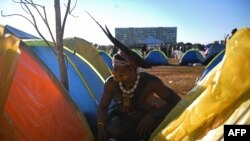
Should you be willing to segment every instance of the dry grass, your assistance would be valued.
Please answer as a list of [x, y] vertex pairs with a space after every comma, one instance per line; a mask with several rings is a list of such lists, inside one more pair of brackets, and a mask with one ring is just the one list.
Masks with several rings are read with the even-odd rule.
[[175, 64], [178, 64], [178, 60], [174, 59], [169, 59], [169, 62], [174, 65], [172, 66], [156, 66], [151, 69], [147, 70], [149, 73], [154, 74], [160, 78], [164, 83], [166, 85], [173, 89], [176, 93], [182, 97], [184, 96], [194, 87], [197, 80], [201, 75], [204, 70], [205, 66], [179, 66]]

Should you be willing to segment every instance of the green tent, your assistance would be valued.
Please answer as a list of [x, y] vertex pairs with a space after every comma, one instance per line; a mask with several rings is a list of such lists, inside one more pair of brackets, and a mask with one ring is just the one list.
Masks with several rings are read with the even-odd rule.
[[77, 53], [90, 62], [101, 75], [105, 81], [111, 74], [111, 72], [109, 68], [103, 59], [99, 54], [98, 50], [91, 45], [92, 44], [83, 39], [76, 37], [72, 37], [74, 38], [68, 38], [64, 39], [64, 45], [71, 50], [76, 53]]

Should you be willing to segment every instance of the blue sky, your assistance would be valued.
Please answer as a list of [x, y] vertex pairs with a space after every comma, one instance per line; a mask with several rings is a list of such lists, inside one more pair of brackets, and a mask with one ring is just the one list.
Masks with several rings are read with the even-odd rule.
[[[91, 42], [104, 45], [112, 44], [110, 42], [101, 30], [86, 13], [85, 10], [92, 14], [101, 25], [107, 25], [111, 32], [114, 33], [116, 27], [177, 27], [177, 42], [186, 42], [207, 44], [215, 41], [216, 40], [223, 40], [225, 35], [230, 33], [233, 28], [237, 28], [250, 27], [250, 15], [249, 17], [250, 9], [250, 0], [78, 0], [76, 7], [72, 14], [78, 18], [76, 18], [69, 16], [66, 25], [64, 37], [71, 37], [75, 36], [83, 38]], [[23, 30], [24, 31], [37, 35], [35, 29], [26, 21], [22, 17], [0, 17], [0, 24], [4, 25], [7, 24]], [[0, 5], [1, 5], [0, 9], [5, 14], [20, 13], [24, 14], [19, 4], [15, 4], [10, 0], [1, 0]], [[54, 26], [54, 9], [53, 0], [42, 0], [44, 1], [33, 0], [34, 2], [38, 1], [38, 3], [46, 6], [48, 13], [49, 21], [53, 29]], [[63, 5], [61, 7], [62, 12], [66, 10]], [[66, 3], [65, 0], [61, 0], [61, 4]], [[49, 33], [43, 32], [46, 36]], [[46, 31], [43, 28], [42, 31]]]

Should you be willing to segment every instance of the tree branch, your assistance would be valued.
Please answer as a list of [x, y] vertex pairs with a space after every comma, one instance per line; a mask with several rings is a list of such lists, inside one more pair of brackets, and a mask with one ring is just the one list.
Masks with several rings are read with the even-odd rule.
[[44, 6], [41, 7], [43, 10], [44, 15], [42, 15], [39, 9], [34, 5], [32, 5], [36, 10], [40, 16], [47, 28], [51, 37], [54, 44], [55, 46], [56, 42], [53, 35], [50, 27], [48, 21], [46, 13], [46, 10]]
[[[26, 0], [23, 1], [23, 0], [18, 1], [12, 0], [14, 2], [20, 4], [22, 8], [25, 12], [31, 16], [32, 20], [29, 18], [21, 14], [9, 14], [7, 15], [3, 14], [3, 11], [1, 11], [1, 15], [2, 17], [17, 16], [21, 17], [25, 19], [34, 26], [34, 27], [39, 35], [45, 42], [48, 46], [52, 46], [51, 45], [48, 41], [43, 35], [40, 31], [37, 24], [35, 17], [31, 11], [28, 5], [30, 5], [37, 9], [37, 10], [39, 14], [39, 11], [36, 6], [42, 7], [43, 9], [43, 6], [33, 3], [33, 1], [31, 0], [31, 2], [30, 2]], [[41, 15], [40, 13], [40, 15], [42, 18], [43, 20], [43, 17]], [[55, 45], [55, 40], [54, 43]], [[48, 24], [47, 25], [48, 27]]]
[[[77, 0], [76, 1], [73, 7], [73, 9], [72, 7], [69, 11], [69, 15], [70, 15], [75, 18], [77, 18], [79, 17], [72, 14], [72, 13], [76, 6], [77, 2]], [[66, 4], [65, 7], [67, 7]]]
[[68, 0], [68, 2], [65, 14], [63, 21], [62, 28], [62, 37], [64, 35], [64, 31], [67, 18], [68, 15], [70, 10], [71, 0]]
[[1, 11], [1, 16], [4, 17], [17, 16], [19, 16], [25, 19], [29, 22], [34, 26], [34, 24], [30, 19], [23, 15], [19, 14], [9, 14], [7, 15], [3, 14], [3, 11]]
[[[50, 27], [48, 21], [46, 14], [46, 11], [45, 6], [40, 5], [35, 3], [31, 0], [30, 1], [26, 0], [23, 1], [26, 1], [21, 3], [23, 4], [27, 7], [28, 7], [27, 4], [31, 5], [37, 12], [43, 21], [46, 26], [48, 30], [52, 40], [54, 44], [54, 47], [56, 43]], [[41, 8], [43, 10], [44, 16], [39, 9], [37, 8]], [[30, 12], [28, 13], [32, 15], [32, 13]], [[32, 17], [34, 20], [33, 16]]]

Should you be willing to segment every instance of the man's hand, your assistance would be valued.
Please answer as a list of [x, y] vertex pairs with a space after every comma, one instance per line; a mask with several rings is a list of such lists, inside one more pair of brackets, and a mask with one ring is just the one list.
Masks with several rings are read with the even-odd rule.
[[150, 114], [145, 115], [143, 119], [141, 120], [143, 121], [140, 121], [137, 127], [136, 131], [139, 135], [140, 138], [145, 138], [149, 137], [152, 132], [155, 120], [154, 120], [153, 116], [149, 113]]

